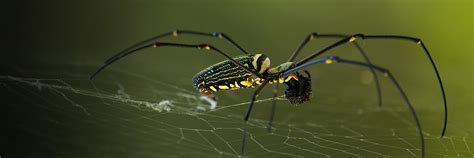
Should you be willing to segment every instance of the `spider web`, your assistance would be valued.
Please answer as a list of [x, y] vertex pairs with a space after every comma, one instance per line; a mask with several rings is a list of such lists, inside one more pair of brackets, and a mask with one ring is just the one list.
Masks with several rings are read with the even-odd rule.
[[[237, 157], [240, 150], [242, 126], [242, 115], [247, 106], [251, 90], [244, 90], [238, 94], [224, 93], [218, 96], [218, 105], [214, 110], [208, 101], [200, 99], [199, 94], [186, 84], [161, 81], [154, 78], [123, 71], [109, 70], [108, 77], [91, 81], [87, 79], [88, 74], [72, 74], [65, 72], [59, 75], [54, 72], [34, 73], [39, 78], [27, 78], [20, 75], [0, 75], [0, 86], [7, 101], [6, 110], [2, 110], [6, 127], [3, 132], [1, 156], [12, 154], [18, 154], [31, 157], [55, 156], [64, 157], [90, 156], [95, 157], [183, 157], [187, 156], [208, 157]], [[314, 91], [314, 99], [318, 100], [299, 106], [289, 106], [283, 95], [277, 98], [277, 111], [274, 124], [273, 132], [267, 132], [266, 125], [272, 100], [270, 93], [261, 95], [250, 118], [246, 154], [250, 157], [419, 157], [420, 149], [419, 138], [411, 116], [403, 104], [387, 104], [379, 108], [369, 101], [354, 105], [353, 101], [345, 101], [328, 92]], [[472, 157], [474, 141], [469, 132], [450, 126], [449, 131], [460, 135], [439, 138], [440, 113], [428, 108], [422, 108], [420, 114], [425, 131], [426, 151], [427, 157]], [[387, 100], [399, 100], [388, 96]]]

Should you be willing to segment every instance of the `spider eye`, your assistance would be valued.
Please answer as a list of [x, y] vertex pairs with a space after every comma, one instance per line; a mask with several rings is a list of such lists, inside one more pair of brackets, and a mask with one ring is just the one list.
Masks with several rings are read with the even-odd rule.
[[311, 78], [308, 76], [304, 76], [300, 74], [297, 74], [298, 78], [298, 80], [294, 79], [291, 79], [287, 82], [285, 82], [287, 88], [285, 91], [285, 96], [290, 103], [293, 104], [301, 104], [311, 99], [312, 94], [311, 83]]

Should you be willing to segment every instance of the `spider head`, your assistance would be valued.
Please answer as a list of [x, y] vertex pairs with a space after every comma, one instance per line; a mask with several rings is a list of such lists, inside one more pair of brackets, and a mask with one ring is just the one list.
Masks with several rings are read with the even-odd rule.
[[304, 71], [307, 75], [303, 75], [300, 73], [296, 73], [297, 79], [291, 79], [284, 84], [288, 87], [285, 91], [285, 96], [290, 103], [291, 104], [301, 104], [311, 99], [312, 94], [311, 83], [311, 77], [309, 73], [310, 72]]

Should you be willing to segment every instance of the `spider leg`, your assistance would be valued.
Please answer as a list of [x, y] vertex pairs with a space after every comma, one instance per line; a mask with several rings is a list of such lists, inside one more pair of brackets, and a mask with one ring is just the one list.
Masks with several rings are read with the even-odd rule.
[[126, 56], [136, 52], [143, 49], [152, 47], [156, 47], [169, 46], [173, 47], [190, 48], [195, 48], [207, 50], [211, 51], [211, 50], [216, 52], [220, 54], [238, 66], [251, 73], [259, 77], [263, 77], [261, 75], [244, 66], [236, 61], [225, 53], [211, 45], [207, 44], [188, 44], [172, 43], [157, 42], [145, 45], [135, 48], [124, 54], [115, 58], [113, 57], [105, 62], [103, 66], [98, 69], [93, 75], [91, 75], [90, 79], [92, 79], [100, 72], [111, 64]]
[[387, 69], [374, 65], [365, 63], [357, 61], [343, 59], [336, 56], [327, 56], [329, 57], [324, 57], [320, 58], [301, 64], [298, 66], [286, 71], [282, 74], [284, 77], [290, 75], [290, 74], [309, 66], [319, 64], [323, 64], [341, 63], [358, 66], [371, 68], [379, 72], [380, 72], [389, 77], [400, 93], [403, 98], [413, 117], [416, 123], [420, 137], [421, 145], [421, 156], [424, 157], [425, 153], [425, 146], [423, 132], [422, 128], [416, 113], [406, 94], [398, 82], [388, 69], [387, 71]]
[[278, 95], [278, 83], [275, 83], [273, 89], [273, 99], [272, 104], [271, 111], [268, 123], [267, 124], [267, 131], [270, 133], [272, 129], [274, 116], [275, 115], [276, 107], [276, 98]]
[[[292, 54], [288, 60], [288, 62], [292, 62], [296, 57], [300, 51], [304, 48], [309, 41], [313, 40], [316, 36], [319, 38], [342, 38], [350, 36], [348, 35], [327, 34], [323, 34], [319, 35], [318, 33], [312, 33], [306, 37], [298, 46]], [[382, 97], [380, 85], [379, 81], [374, 69], [373, 68], [369, 68], [371, 72], [375, 82], [377, 95], [378, 99], [378, 106], [380, 107], [382, 104]], [[268, 120], [267, 128], [268, 132], [271, 132], [271, 129], [275, 111], [276, 109], [276, 102], [275, 98], [277, 94], [277, 92], [274, 92], [274, 98], [272, 105], [272, 108], [269, 121]], [[372, 64], [367, 54], [362, 48], [356, 41], [352, 42], [367, 63]], [[277, 88], [275, 83], [275, 86], [274, 91], [276, 91]]]
[[242, 136], [242, 140], [240, 156], [244, 156], [244, 152], [246, 140], [247, 130], [247, 123], [250, 116], [250, 114], [252, 110], [256, 97], [258, 97], [259, 94], [261, 90], [265, 87], [269, 80], [265, 80], [255, 91], [252, 96], [250, 103], [245, 113], [244, 112], [243, 125], [242, 131], [243, 130]]
[[[378, 106], [381, 107], [382, 105], [382, 97], [380, 85], [378, 78], [374, 69], [375, 68], [369, 68], [373, 77], [375, 82], [376, 88], [378, 99]], [[366, 63], [372, 65], [372, 63], [369, 58], [367, 54], [357, 42], [358, 41], [354, 41], [353, 43], [356, 48], [357, 48], [364, 58], [366, 62]]]
[[216, 37], [220, 39], [222, 39], [226, 41], [238, 49], [245, 54], [248, 54], [248, 52], [230, 38], [230, 37], [223, 33], [217, 32], [208, 33], [206, 32], [201, 32], [189, 30], [176, 30], [174, 31], [173, 31], [158, 35], [148, 39], [135, 44], [125, 49], [112, 57], [108, 60], [105, 62], [108, 62], [113, 59], [121, 56], [131, 51], [144, 46], [158, 42], [158, 40], [167, 37], [171, 36], [176, 37], [181, 34], [185, 34], [192, 35], [201, 36]]
[[424, 43], [423, 43], [421, 39], [412, 37], [395, 35], [365, 35], [361, 37], [364, 39], [394, 39], [407, 40], [411, 41], [416, 42], [416, 44], [420, 45], [429, 59], [432, 66], [434, 70], [440, 87], [442, 94], [444, 106], [444, 123], [443, 128], [441, 134], [441, 138], [445, 135], [447, 127], [448, 113], [447, 101], [446, 96], [441, 78], [439, 74], [439, 72], [433, 59]]
[[[288, 60], [288, 62], [292, 62], [303, 48], [305, 47], [308, 42], [313, 40], [315, 38], [341, 38], [348, 37], [349, 35], [329, 34], [325, 34], [311, 33], [301, 42], [292, 54]], [[369, 68], [371, 72], [375, 82], [375, 86], [377, 94], [378, 102], [378, 107], [382, 106], [382, 97], [380, 85], [378, 78], [375, 72], [372, 68]], [[363, 56], [364, 60], [369, 64], [372, 64], [367, 54], [362, 48], [355, 40], [354, 42], [352, 42], [357, 49], [359, 53]], [[318, 56], [321, 55], [320, 53]]]
[[444, 112], [444, 120], [443, 127], [441, 133], [441, 138], [445, 135], [447, 127], [448, 115], [448, 111], [446, 95], [442, 81], [435, 63], [424, 43], [423, 43], [421, 39], [407, 36], [393, 35], [372, 35], [356, 34], [352, 35], [334, 34], [318, 34], [314, 33], [307, 37], [307, 38], [300, 46], [301, 48], [297, 49], [293, 54], [291, 59], [298, 54], [299, 50], [309, 41], [309, 37], [317, 35], [319, 37], [336, 37], [343, 38], [335, 43], [317, 52], [298, 62], [296, 65], [300, 65], [307, 62], [312, 59], [336, 47], [349, 42], [350, 43], [355, 42], [356, 38], [367, 39], [392, 39], [412, 41], [421, 46], [428, 58], [435, 72], [441, 92], [443, 100]]

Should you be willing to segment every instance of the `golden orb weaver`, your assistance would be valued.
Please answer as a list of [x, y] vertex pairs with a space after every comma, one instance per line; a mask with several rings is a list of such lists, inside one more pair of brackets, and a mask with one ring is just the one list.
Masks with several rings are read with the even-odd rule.
[[[186, 30], [177, 30], [156, 36], [131, 46], [108, 59], [90, 78], [91, 80], [101, 71], [111, 64], [126, 56], [143, 49], [153, 47], [169, 47], [196, 48], [215, 52], [221, 55], [227, 59], [208, 68], [200, 72], [193, 77], [193, 87], [197, 89], [201, 94], [206, 95], [222, 90], [234, 90], [242, 88], [252, 88], [257, 87], [253, 94], [249, 105], [243, 117], [242, 138], [240, 156], [244, 156], [246, 136], [247, 134], [247, 124], [255, 99], [263, 88], [268, 84], [275, 84], [274, 89], [274, 99], [276, 96], [278, 84], [286, 84], [285, 96], [291, 104], [300, 104], [309, 100], [311, 96], [311, 77], [309, 72], [303, 69], [313, 65], [341, 63], [351, 65], [369, 68], [375, 80], [379, 106], [381, 105], [381, 92], [378, 79], [375, 73], [381, 73], [388, 77], [400, 93], [403, 98], [415, 121], [420, 136], [421, 152], [423, 158], [425, 154], [425, 146], [423, 132], [422, 128], [416, 113], [406, 94], [398, 82], [388, 69], [372, 64], [366, 53], [356, 41], [357, 39], [394, 39], [411, 41], [417, 43], [423, 49], [430, 61], [435, 73], [440, 87], [444, 105], [444, 121], [441, 136], [445, 135], [447, 124], [447, 103], [442, 81], [433, 59], [423, 42], [417, 38], [407, 36], [395, 35], [376, 35], [354, 34], [350, 35], [338, 34], [326, 34], [310, 33], [298, 46], [286, 62], [275, 67], [270, 68], [270, 59], [266, 56], [262, 54], [250, 54], [228, 36], [224, 33], [214, 32], [210, 33]], [[238, 57], [231, 57], [222, 51], [211, 45], [207, 44], [192, 44], [172, 43], [158, 42], [159, 39], [171, 36], [176, 37], [183, 34], [202, 36], [215, 37], [226, 41], [241, 51], [245, 55]], [[308, 42], [316, 38], [339, 38], [340, 40], [320, 50], [297, 62], [293, 62], [300, 51], [306, 46]], [[364, 58], [365, 62], [344, 59], [337, 56], [331, 56], [319, 57], [330, 50], [347, 43], [353, 43], [357, 50]], [[271, 131], [277, 100], [273, 99], [271, 114], [268, 122], [267, 129]]]

